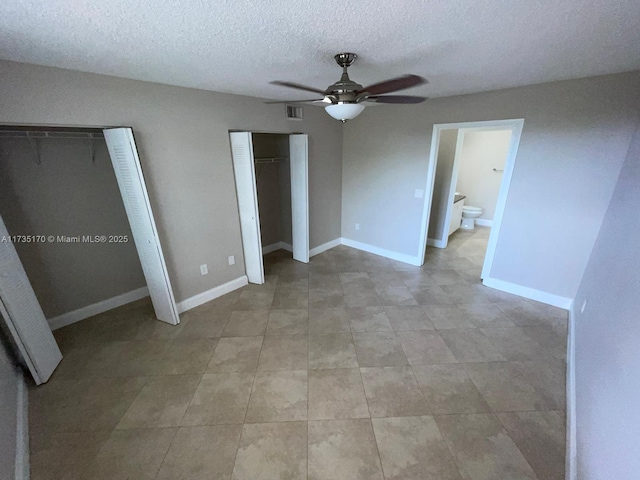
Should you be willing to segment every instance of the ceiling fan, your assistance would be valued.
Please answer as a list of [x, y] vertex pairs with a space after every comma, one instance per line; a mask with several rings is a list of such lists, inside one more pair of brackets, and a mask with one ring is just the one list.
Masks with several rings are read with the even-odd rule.
[[321, 94], [322, 98], [307, 100], [265, 102], [269, 103], [307, 103], [326, 104], [325, 109], [330, 116], [343, 122], [355, 118], [365, 109], [364, 101], [386, 104], [416, 104], [425, 101], [426, 97], [402, 95], [381, 95], [414, 87], [428, 83], [425, 78], [415, 75], [405, 75], [364, 87], [350, 79], [347, 70], [353, 63], [358, 56], [354, 53], [338, 53], [334, 57], [337, 63], [344, 69], [340, 80], [331, 85], [324, 90], [295, 83], [282, 81], [272, 81], [271, 84]]

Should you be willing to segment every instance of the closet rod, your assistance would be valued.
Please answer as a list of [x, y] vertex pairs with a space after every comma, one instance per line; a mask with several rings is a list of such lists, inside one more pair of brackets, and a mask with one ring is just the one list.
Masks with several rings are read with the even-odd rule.
[[77, 131], [65, 131], [61, 129], [57, 129], [52, 131], [41, 129], [37, 130], [15, 129], [6, 129], [0, 128], [0, 139], [5, 138], [18, 138], [27, 139], [33, 152], [37, 165], [41, 165], [41, 155], [39, 141], [44, 138], [89, 139], [89, 151], [93, 163], [95, 163], [96, 153], [94, 142], [95, 140], [104, 139], [104, 134], [100, 131], [91, 131], [87, 132]]

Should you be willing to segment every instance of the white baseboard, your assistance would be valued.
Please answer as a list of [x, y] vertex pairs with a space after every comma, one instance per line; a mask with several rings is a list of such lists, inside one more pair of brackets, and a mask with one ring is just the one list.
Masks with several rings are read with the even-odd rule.
[[179, 313], [182, 313], [212, 300], [248, 284], [248, 279], [246, 275], [244, 275], [219, 286], [218, 286], [196, 295], [188, 298], [177, 303], [177, 308]]
[[29, 438], [28, 415], [28, 393], [27, 388], [23, 374], [19, 371], [18, 378], [17, 409], [16, 447], [15, 464], [15, 480], [28, 480], [30, 475], [29, 462]]
[[345, 238], [341, 238], [341, 243], [346, 246], [371, 253], [412, 265], [420, 266], [420, 261], [419, 257], [399, 253], [356, 241]]
[[479, 226], [483, 226], [492, 227], [493, 225], [493, 221], [491, 220], [476, 218], [475, 220], [475, 224]]
[[140, 288], [81, 308], [58, 316], [47, 320], [52, 330], [55, 330], [93, 316], [104, 312], [149, 296], [148, 288], [146, 286]]
[[575, 301], [569, 310], [569, 320], [567, 336], [567, 383], [566, 388], [567, 392], [566, 407], [566, 459], [565, 480], [577, 480], [577, 436], [576, 413], [576, 390], [575, 367]]
[[444, 240], [441, 240], [429, 238], [427, 240], [427, 244], [428, 246], [432, 246], [438, 248], [446, 248], [447, 244]]
[[516, 295], [550, 305], [565, 309], [570, 309], [573, 299], [560, 296], [527, 287], [521, 286], [513, 283], [491, 278], [485, 278], [483, 281], [483, 285]]
[[337, 238], [313, 248], [309, 252], [309, 256], [312, 257], [322, 253], [330, 249], [342, 244], [341, 238]]
[[262, 254], [263, 256], [278, 250], [283, 249], [287, 251], [292, 252], [292, 245], [281, 241], [265, 246], [262, 247]]

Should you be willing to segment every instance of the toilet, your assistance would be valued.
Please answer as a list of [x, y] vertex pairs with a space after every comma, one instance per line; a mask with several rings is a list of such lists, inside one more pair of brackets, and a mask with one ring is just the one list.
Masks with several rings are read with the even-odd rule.
[[481, 216], [483, 212], [483, 208], [477, 207], [464, 205], [462, 209], [462, 220], [461, 227], [462, 229], [471, 230], [475, 228], [475, 219]]

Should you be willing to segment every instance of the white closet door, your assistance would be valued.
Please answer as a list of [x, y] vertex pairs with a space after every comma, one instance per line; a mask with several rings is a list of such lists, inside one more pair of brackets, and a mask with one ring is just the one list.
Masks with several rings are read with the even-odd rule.
[[297, 134], [295, 135], [290, 135], [290, 159], [291, 183], [292, 236], [293, 258], [298, 261], [305, 263], [309, 263], [309, 219], [308, 196], [308, 136], [304, 134]]
[[13, 244], [6, 240], [9, 234], [0, 216], [0, 313], [23, 359], [31, 373], [36, 384], [41, 384], [48, 380], [62, 358], [62, 355], [44, 315]]
[[148, 196], [132, 130], [128, 128], [104, 129], [104, 134], [115, 173], [142, 267], [157, 318], [162, 321], [174, 325], [179, 324], [179, 318], [165, 262]]
[[257, 195], [252, 138], [250, 132], [230, 132], [230, 138], [235, 179], [238, 201], [238, 205], [245, 264], [248, 281], [255, 284], [264, 284], [264, 273], [261, 240], [260, 223], [258, 210]]

